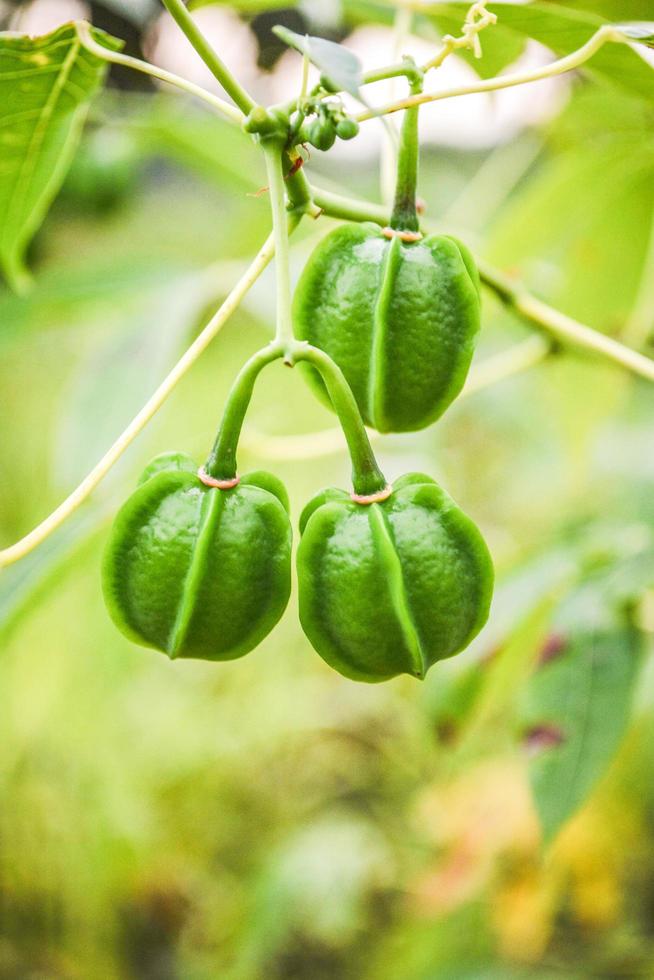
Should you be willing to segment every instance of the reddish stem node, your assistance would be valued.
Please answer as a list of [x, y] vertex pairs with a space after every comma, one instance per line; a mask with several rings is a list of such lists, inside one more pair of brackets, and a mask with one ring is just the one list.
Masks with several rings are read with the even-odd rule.
[[234, 489], [240, 483], [240, 477], [236, 476], [234, 478], [222, 480], [214, 478], [208, 475], [203, 466], [198, 469], [198, 477], [203, 484], [209, 487], [224, 490]]
[[389, 498], [392, 493], [392, 486], [389, 484], [382, 489], [374, 493], [368, 495], [364, 495], [353, 493], [350, 496], [352, 501], [361, 505], [370, 505], [377, 502], [381, 502]]
[[416, 242], [421, 240], [423, 236], [422, 234], [423, 233], [405, 230], [397, 230], [387, 226], [381, 229], [382, 234], [389, 239], [398, 238], [402, 241], [407, 242]]

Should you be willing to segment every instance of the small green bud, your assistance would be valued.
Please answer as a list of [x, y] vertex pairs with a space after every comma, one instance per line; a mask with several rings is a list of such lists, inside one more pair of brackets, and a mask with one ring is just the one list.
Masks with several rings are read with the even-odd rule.
[[308, 132], [308, 141], [316, 148], [323, 151], [329, 150], [335, 142], [336, 134], [335, 128], [331, 119], [326, 116], [323, 116], [316, 119], [309, 125]]
[[277, 110], [269, 110], [262, 106], [258, 105], [253, 108], [246, 118], [243, 124], [243, 129], [249, 133], [257, 134], [264, 138], [277, 135], [282, 136], [287, 132], [288, 126], [288, 118]]
[[358, 123], [355, 119], [349, 118], [343, 118], [336, 124], [336, 135], [343, 140], [349, 140], [357, 136], [360, 128]]

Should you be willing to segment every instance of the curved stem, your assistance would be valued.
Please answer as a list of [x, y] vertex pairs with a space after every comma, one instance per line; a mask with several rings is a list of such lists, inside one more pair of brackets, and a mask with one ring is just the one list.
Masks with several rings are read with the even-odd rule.
[[529, 83], [571, 71], [587, 61], [608, 42], [625, 43], [627, 39], [616, 29], [608, 25], [604, 25], [578, 50], [542, 68], [481, 80], [473, 84], [439, 92], [418, 94], [385, 106], [364, 111], [356, 116], [359, 122], [365, 121], [415, 106], [448, 98], [493, 91]]
[[253, 100], [230, 71], [197, 26], [191, 15], [181, 0], [162, 0], [163, 4], [176, 22], [198, 54], [228, 94], [244, 114], [248, 114], [255, 104]]
[[289, 352], [294, 340], [291, 312], [291, 294], [289, 264], [289, 250], [284, 178], [282, 167], [283, 153], [282, 147], [271, 139], [262, 143], [266, 163], [275, 247], [276, 295], [277, 308], [275, 341], [282, 347], [285, 354]]
[[314, 366], [321, 375], [343, 430], [352, 463], [352, 483], [355, 493], [364, 496], [376, 493], [384, 489], [387, 482], [378, 465], [374, 454], [354, 396], [341, 370], [327, 354], [320, 349], [299, 342], [294, 348], [294, 361], [306, 361]]
[[75, 26], [82, 46], [97, 57], [109, 62], [130, 68], [172, 85], [205, 102], [225, 118], [238, 124], [242, 122], [243, 116], [240, 110], [198, 85], [170, 72], [137, 58], [113, 51], [96, 42], [91, 33], [89, 25], [85, 22], [76, 22]]
[[156, 413], [181, 379], [194, 364], [235, 310], [248, 290], [264, 270], [274, 253], [274, 243], [271, 235], [246, 271], [231, 291], [214, 316], [128, 426], [98, 463], [78, 486], [48, 517], [21, 540], [0, 552], [0, 568], [10, 565], [28, 554], [64, 523], [92, 493], [134, 440]]
[[204, 466], [207, 475], [218, 480], [229, 480], [235, 478], [237, 465], [236, 456], [239, 438], [246, 412], [250, 402], [257, 377], [266, 365], [280, 358], [284, 352], [284, 347], [276, 341], [254, 354], [244, 365], [237, 376], [229, 393], [220, 427], [212, 450]]
[[[504, 275], [489, 264], [477, 258], [476, 260], [482, 282], [495, 293], [506, 305], [511, 307], [526, 320], [561, 344], [586, 350], [610, 359], [616, 364], [647, 380], [654, 381], [654, 360], [595, 330], [577, 321], [533, 296], [517, 282]], [[383, 226], [387, 223], [388, 217], [385, 209], [378, 205], [345, 197], [313, 187], [312, 192], [313, 199], [326, 215], [353, 221], [369, 221]]]
[[[308, 434], [276, 436], [260, 432], [248, 425], [243, 434], [242, 442], [250, 452], [270, 460], [315, 459], [343, 451], [343, 432], [340, 426]], [[456, 402], [512, 377], [516, 376], [545, 361], [551, 352], [552, 346], [544, 337], [534, 335], [503, 351], [489, 357], [471, 369], [468, 380]], [[381, 437], [377, 432], [371, 432], [368, 437], [374, 441]]]

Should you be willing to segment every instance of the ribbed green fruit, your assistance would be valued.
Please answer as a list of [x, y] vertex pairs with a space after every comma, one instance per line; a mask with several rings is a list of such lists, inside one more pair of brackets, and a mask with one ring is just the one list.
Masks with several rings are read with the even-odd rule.
[[330, 489], [319, 494], [306, 506], [301, 519], [302, 537], [298, 552], [299, 607], [301, 624], [312, 645], [327, 663], [350, 679], [371, 682], [384, 681], [404, 672], [422, 679], [431, 665], [464, 649], [487, 621], [493, 586], [493, 569], [489, 551], [477, 527], [432, 479], [422, 474], [407, 474], [394, 484], [392, 494], [385, 501], [364, 505], [356, 502], [342, 490]]
[[[353, 391], [366, 424], [382, 432], [418, 430], [440, 416], [460, 392], [468, 372], [480, 324], [479, 277], [474, 260], [465, 246], [449, 236], [428, 236], [412, 243], [395, 234], [389, 240], [375, 224], [341, 225], [323, 239], [309, 259], [296, 289], [293, 311], [297, 336], [326, 351], [341, 368]], [[317, 371], [308, 367], [315, 388], [327, 405], [331, 403]]]
[[225, 660], [238, 658], [254, 648], [268, 634], [284, 612], [290, 593], [291, 530], [284, 486], [270, 474], [259, 472], [244, 476], [233, 489], [224, 490], [205, 486], [197, 476], [197, 467], [191, 458], [182, 454], [166, 454], [154, 460], [145, 470], [140, 485], [117, 514], [105, 554], [103, 566], [103, 589], [108, 610], [117, 627], [134, 642], [158, 649], [173, 657]]

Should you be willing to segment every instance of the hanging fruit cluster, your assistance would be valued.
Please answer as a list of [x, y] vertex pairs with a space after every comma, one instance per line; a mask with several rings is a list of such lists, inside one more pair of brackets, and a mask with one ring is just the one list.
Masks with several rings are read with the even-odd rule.
[[[291, 576], [291, 530], [287, 494], [278, 480], [266, 472], [237, 476], [236, 453], [242, 424], [259, 371], [270, 361], [302, 362], [313, 390], [338, 414], [352, 460], [354, 490], [325, 489], [306, 505], [300, 520], [301, 539], [297, 557], [300, 621], [309, 641], [326, 662], [348, 678], [376, 683], [406, 672], [421, 679], [432, 664], [465, 648], [487, 620], [493, 585], [492, 561], [480, 532], [430, 476], [412, 472], [388, 484], [376, 462], [363, 423], [385, 433], [422, 429], [443, 414], [464, 385], [480, 325], [479, 278], [470, 251], [453, 237], [421, 234], [417, 215], [418, 109], [404, 111], [395, 202], [389, 227], [346, 223], [327, 235], [310, 258], [298, 284], [293, 303], [294, 339], [278, 329], [277, 340], [246, 363], [231, 390], [214, 448], [203, 468], [183, 454], [165, 454], [152, 462], [116, 518], [104, 560], [104, 593], [114, 622], [130, 639], [175, 656], [228, 661], [253, 649], [279, 620], [289, 600]], [[303, 141], [327, 151], [337, 138], [351, 139], [359, 129], [338, 98], [323, 98], [335, 88], [325, 80], [294, 116], [256, 106], [244, 124], [266, 150], [277, 243], [284, 245], [283, 169], [290, 150]], [[288, 272], [278, 247], [278, 293], [283, 317]]]

